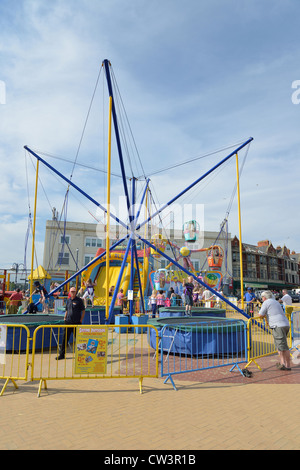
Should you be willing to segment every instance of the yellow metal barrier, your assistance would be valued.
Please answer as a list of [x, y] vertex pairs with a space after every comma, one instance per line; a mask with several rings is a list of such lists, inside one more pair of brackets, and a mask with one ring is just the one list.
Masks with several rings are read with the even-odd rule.
[[[262, 370], [256, 361], [257, 359], [268, 356], [268, 355], [272, 355], [277, 353], [275, 346], [273, 337], [271, 329], [264, 320], [259, 317], [255, 317], [248, 320], [247, 330], [248, 340], [247, 338], [248, 348], [248, 362], [246, 368], [252, 363], [255, 363], [259, 370]], [[292, 343], [291, 332], [291, 322], [290, 315], [287, 316], [290, 322], [290, 328], [288, 336], [288, 344], [290, 348]]]
[[7, 324], [0, 324], [0, 379], [6, 380], [0, 392], [0, 396], [2, 396], [10, 380], [17, 390], [18, 387], [15, 380], [27, 380], [29, 363], [29, 353], [30, 333], [29, 329], [25, 325]]
[[[40, 395], [42, 386], [47, 389], [47, 381], [52, 380], [104, 379], [113, 378], [138, 378], [140, 391], [142, 394], [142, 383], [144, 377], [158, 377], [158, 330], [151, 325], [84, 325], [76, 326], [70, 325], [58, 326], [42, 325], [35, 330], [33, 336], [31, 381], [39, 381], [38, 397]], [[71, 334], [69, 344], [65, 344], [65, 358], [57, 360], [60, 354], [63, 338], [67, 341], [69, 335], [63, 335], [66, 330]], [[155, 335], [156, 352], [154, 361], [154, 350], [150, 347], [148, 339], [151, 332]]]
[[[235, 309], [224, 302], [222, 302], [222, 308], [226, 310], [226, 317], [229, 318], [243, 319], [243, 316], [237, 311]], [[259, 302], [255, 302], [248, 306], [247, 306], [245, 301], [245, 311], [249, 316], [253, 317], [257, 316], [262, 304]], [[237, 304], [238, 308], [241, 308], [241, 304], [239, 301]]]

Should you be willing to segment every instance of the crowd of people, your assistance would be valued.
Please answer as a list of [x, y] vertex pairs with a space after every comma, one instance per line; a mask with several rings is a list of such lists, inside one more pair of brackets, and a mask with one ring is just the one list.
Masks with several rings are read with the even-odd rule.
[[[191, 311], [192, 307], [196, 307], [203, 306], [207, 307], [220, 306], [221, 299], [210, 290], [201, 286], [191, 275], [183, 281], [179, 288], [177, 281], [167, 291], [154, 289], [148, 299], [148, 307], [146, 304], [146, 309], [152, 313], [152, 317], [155, 317], [161, 307], [174, 307], [184, 305], [187, 315], [191, 315]], [[31, 302], [29, 291], [21, 290], [18, 287], [10, 296], [8, 304], [8, 314], [15, 314], [19, 312], [20, 306], [28, 308], [28, 313], [36, 313], [37, 309], [35, 305]], [[244, 308], [247, 314], [253, 316], [255, 312], [254, 307], [259, 308], [262, 302], [262, 298], [255, 295], [253, 288], [248, 287], [244, 295]], [[93, 308], [94, 307], [95, 291], [96, 283], [89, 278], [79, 290], [77, 294], [83, 301], [86, 309], [89, 299]], [[48, 298], [46, 288], [41, 285], [39, 281], [35, 281], [33, 294], [41, 295], [39, 300], [42, 306], [43, 313], [48, 313], [49, 307], [53, 307], [53, 297]], [[283, 288], [281, 299], [278, 294], [270, 291], [273, 299], [276, 299], [282, 306], [284, 310], [286, 306], [292, 305], [292, 299], [287, 290]], [[127, 303], [127, 298], [121, 288], [116, 297], [116, 305], [122, 307], [122, 312]], [[115, 286], [109, 287], [109, 297], [113, 296]], [[53, 282], [50, 287], [50, 292], [58, 285]], [[241, 299], [238, 299], [238, 306], [241, 307]], [[222, 289], [218, 291], [224, 297]]]
[[[37, 307], [32, 300], [30, 296], [30, 291], [21, 290], [20, 288], [16, 288], [12, 293], [9, 298], [7, 304], [7, 313], [12, 314], [23, 313], [23, 311], [28, 310], [28, 313], [37, 313]], [[48, 313], [49, 301], [47, 297], [47, 291], [44, 286], [41, 285], [39, 281], [34, 281], [34, 289], [31, 295], [39, 295], [39, 300], [42, 306], [43, 313]]]
[[[199, 307], [203, 305], [207, 307], [211, 307], [219, 302], [220, 298], [211, 292], [210, 290], [203, 287], [191, 276], [190, 276], [182, 281], [182, 289], [179, 290], [177, 283], [166, 292], [163, 290], [153, 290], [149, 299], [148, 307], [150, 308], [153, 317], [155, 317], [161, 307], [174, 307], [184, 305], [187, 315], [191, 315], [192, 306]], [[223, 296], [223, 292], [220, 289], [219, 293]]]
[[[257, 298], [252, 288], [248, 288], [244, 296], [244, 300], [246, 303], [246, 312], [251, 315], [254, 312], [253, 305], [259, 301], [259, 307], [258, 315], [265, 320], [267, 324], [270, 328], [274, 339], [274, 343], [279, 355], [278, 370], [287, 371], [291, 370], [289, 347], [287, 341], [290, 326], [289, 321], [285, 314], [286, 307], [292, 305], [292, 299], [287, 290], [283, 288], [282, 297], [276, 300], [274, 293], [270, 291], [265, 291], [261, 293], [261, 299]], [[176, 285], [172, 287], [165, 294], [164, 290], [153, 290], [149, 300], [148, 306], [151, 312], [152, 318], [158, 314], [161, 307], [173, 307], [184, 304], [187, 316], [191, 315], [192, 306], [204, 305], [210, 307], [221, 299], [208, 289], [204, 288], [198, 284], [191, 275], [182, 284], [182, 295], [175, 291]], [[94, 307], [94, 288], [96, 284], [89, 279], [79, 291], [76, 296], [76, 289], [71, 287], [66, 305], [65, 324], [80, 324], [82, 323], [88, 298]], [[21, 291], [18, 287], [11, 295], [9, 299], [9, 314], [16, 314], [22, 305], [22, 301], [26, 301], [28, 313], [37, 313], [31, 311], [30, 307], [36, 307], [31, 301], [29, 292]], [[43, 307], [43, 312], [48, 314], [48, 305], [49, 299], [45, 288], [36, 280], [34, 294], [40, 294], [39, 300]], [[124, 294], [123, 289], [120, 289], [116, 297], [116, 304], [122, 307], [122, 310], [127, 299]], [[59, 355], [56, 359], [62, 359], [66, 356], [64, 348], [68, 341], [68, 336], [72, 330], [68, 330], [65, 335]], [[109, 288], [109, 296], [113, 296], [115, 285]], [[55, 285], [51, 285], [51, 290], [55, 289]], [[222, 290], [218, 292], [223, 296]]]
[[[252, 287], [248, 287], [245, 293], [244, 297], [246, 313], [251, 316], [254, 316], [255, 312], [255, 307], [259, 308], [263, 302], [262, 293], [256, 295]], [[282, 290], [282, 295], [278, 292], [269, 290], [271, 296], [281, 304], [284, 311], [286, 306], [292, 306], [292, 299], [288, 292], [287, 288]], [[242, 302], [239, 298], [238, 305], [240, 308]]]

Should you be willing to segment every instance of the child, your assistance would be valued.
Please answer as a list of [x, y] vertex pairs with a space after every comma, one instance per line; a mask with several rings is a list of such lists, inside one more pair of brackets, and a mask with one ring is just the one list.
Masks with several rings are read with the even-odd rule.
[[94, 304], [94, 287], [96, 286], [96, 282], [93, 283], [90, 277], [87, 282], [84, 283], [86, 288], [86, 290], [83, 296], [85, 307], [87, 307], [88, 297], [91, 301], [92, 305], [93, 308]]
[[43, 307], [43, 313], [48, 313], [48, 304], [49, 302], [48, 297], [46, 297], [48, 293], [44, 286], [43, 286], [38, 282], [40, 281], [35, 281], [34, 284], [36, 288], [33, 294], [38, 294], [38, 292], [41, 296], [39, 300]]
[[159, 314], [159, 311], [160, 307], [164, 306], [165, 302], [164, 290], [160, 290], [158, 295], [157, 296], [157, 310]]
[[193, 293], [193, 305], [197, 306], [198, 304], [198, 293], [197, 288], [194, 288]]
[[156, 301], [157, 291], [155, 290], [153, 290], [150, 298], [149, 299], [149, 305], [151, 306], [152, 312], [152, 318], [155, 318], [157, 305], [157, 299]]
[[201, 297], [200, 288], [198, 284], [194, 289], [193, 292], [193, 303], [195, 306], [199, 306], [200, 304]]
[[121, 307], [123, 313], [123, 308], [124, 296], [123, 289], [120, 289], [119, 293], [117, 295], [116, 305], [118, 306], [122, 306]]
[[171, 306], [174, 307], [176, 307], [177, 303], [177, 297], [175, 293], [172, 293], [170, 298], [171, 302]]

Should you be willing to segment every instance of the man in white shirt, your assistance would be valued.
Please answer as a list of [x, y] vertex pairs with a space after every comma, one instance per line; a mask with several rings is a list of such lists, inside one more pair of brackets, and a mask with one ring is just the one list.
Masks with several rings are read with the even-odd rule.
[[207, 289], [206, 289], [203, 291], [202, 298], [205, 302], [205, 306], [206, 308], [210, 308], [211, 306], [211, 302], [209, 301], [214, 299], [214, 294], [213, 294]]
[[292, 305], [292, 299], [290, 295], [289, 295], [287, 290], [285, 289], [283, 289], [282, 294], [283, 292], [283, 297], [278, 301], [283, 304], [284, 308], [288, 305]]
[[261, 295], [263, 302], [262, 306], [259, 312], [259, 316], [266, 317], [268, 323], [273, 335], [275, 345], [278, 351], [280, 362], [276, 367], [280, 370], [291, 370], [290, 363], [290, 357], [289, 348], [287, 342], [287, 335], [289, 331], [289, 321], [285, 315], [279, 303], [274, 299], [271, 291], [264, 291]]

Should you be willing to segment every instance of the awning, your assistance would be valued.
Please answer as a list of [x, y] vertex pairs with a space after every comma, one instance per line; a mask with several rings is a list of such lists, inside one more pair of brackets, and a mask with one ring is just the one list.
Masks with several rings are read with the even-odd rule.
[[[47, 279], [51, 279], [51, 277], [47, 271], [40, 265], [34, 270], [33, 275], [33, 280], [40, 280]], [[31, 280], [31, 273], [28, 277], [28, 280]]]
[[245, 287], [247, 288], [248, 287], [264, 289], [267, 289], [268, 287], [268, 285], [264, 283], [265, 284], [261, 283], [245, 283]]

